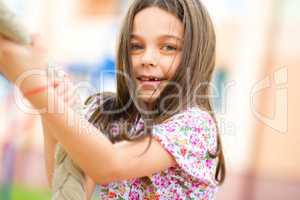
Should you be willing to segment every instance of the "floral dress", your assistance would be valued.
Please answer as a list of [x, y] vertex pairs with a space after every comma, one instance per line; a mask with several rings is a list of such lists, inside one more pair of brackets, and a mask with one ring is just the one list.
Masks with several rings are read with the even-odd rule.
[[[167, 200], [184, 200], [189, 199], [196, 200], [209, 200], [214, 199], [217, 188], [217, 184], [214, 178], [216, 169], [216, 159], [211, 158], [208, 152], [215, 153], [217, 142], [217, 133], [214, 121], [208, 112], [204, 111], [197, 107], [190, 107], [174, 115], [163, 124], [154, 125], [152, 132], [153, 138], [160, 142], [163, 148], [175, 158], [177, 165], [156, 173], [149, 176], [150, 184], [146, 184], [142, 178], [135, 178], [123, 181], [117, 181], [103, 185], [99, 185], [100, 191], [99, 198], [102, 200], [112, 199], [117, 200], [148, 200], [152, 199]], [[89, 114], [97, 107], [99, 99], [95, 98], [88, 110]], [[144, 124], [141, 118], [133, 129], [137, 130], [143, 128]], [[113, 127], [112, 134], [118, 134], [118, 129]]]

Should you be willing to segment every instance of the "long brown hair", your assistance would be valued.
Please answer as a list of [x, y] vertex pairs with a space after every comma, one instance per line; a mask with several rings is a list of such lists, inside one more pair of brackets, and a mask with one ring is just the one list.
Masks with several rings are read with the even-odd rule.
[[[217, 151], [213, 154], [208, 152], [211, 157], [218, 160], [215, 176], [216, 181], [220, 184], [225, 180], [225, 164], [221, 141], [218, 127], [209, 96], [210, 92], [210, 83], [215, 64], [216, 40], [215, 34], [212, 22], [206, 9], [199, 0], [135, 0], [129, 8], [121, 29], [117, 49], [116, 64], [117, 72], [116, 76], [117, 84], [117, 88], [116, 93], [98, 93], [88, 98], [85, 103], [87, 105], [95, 96], [101, 96], [102, 100], [98, 108], [89, 119], [91, 123], [98, 124], [102, 132], [108, 135], [112, 142], [116, 142], [122, 140], [134, 140], [150, 136], [149, 144], [146, 151], [151, 144], [151, 132], [153, 124], [162, 122], [181, 110], [183, 108], [191, 105], [195, 105], [210, 113], [216, 124], [218, 133], [217, 140]], [[132, 64], [129, 52], [130, 38], [133, 28], [133, 23], [135, 15], [140, 11], [150, 6], [154, 6], [170, 12], [180, 19], [184, 26], [182, 57], [180, 64], [175, 74], [172, 78], [171, 82], [181, 87], [180, 91], [172, 84], [167, 85], [161, 93], [156, 102], [155, 107], [156, 112], [150, 114], [144, 111], [145, 105], [141, 102], [137, 101], [134, 94], [135, 88], [135, 83], [131, 81]], [[134, 133], [129, 133], [136, 120], [142, 117], [145, 123], [144, 130]], [[109, 133], [110, 125], [114, 122], [120, 124], [120, 133], [116, 136]], [[179, 98], [165, 98], [169, 96], [180, 93]]]

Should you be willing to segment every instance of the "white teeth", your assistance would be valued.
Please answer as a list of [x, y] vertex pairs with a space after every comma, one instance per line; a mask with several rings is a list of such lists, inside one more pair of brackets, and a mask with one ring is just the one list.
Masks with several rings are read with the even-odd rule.
[[159, 81], [160, 79], [159, 78], [151, 77], [140, 77], [139, 79], [143, 81], [151, 81], [149, 80]]
[[144, 81], [149, 81], [150, 79], [146, 77], [141, 77], [141, 80]]

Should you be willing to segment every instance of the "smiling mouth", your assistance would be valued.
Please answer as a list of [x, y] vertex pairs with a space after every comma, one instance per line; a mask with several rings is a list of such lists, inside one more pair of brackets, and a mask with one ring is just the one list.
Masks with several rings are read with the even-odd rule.
[[145, 82], [158, 82], [159, 80], [159, 82], [164, 80], [166, 79], [158, 77], [150, 76], [141, 76], [136, 78], [139, 80]]

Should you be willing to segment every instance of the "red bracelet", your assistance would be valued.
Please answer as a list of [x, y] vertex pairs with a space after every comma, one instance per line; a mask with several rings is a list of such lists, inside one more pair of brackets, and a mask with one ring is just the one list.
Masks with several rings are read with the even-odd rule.
[[56, 87], [60, 84], [57, 82], [53, 82], [49, 85], [45, 85], [40, 87], [35, 88], [24, 93], [24, 96], [27, 97], [31, 96], [38, 93], [42, 92], [48, 88], [49, 87], [57, 88]]

